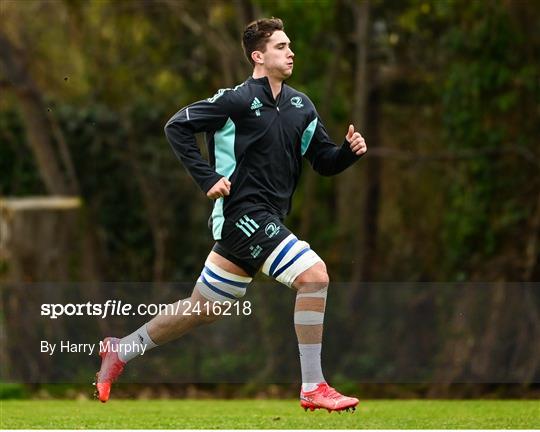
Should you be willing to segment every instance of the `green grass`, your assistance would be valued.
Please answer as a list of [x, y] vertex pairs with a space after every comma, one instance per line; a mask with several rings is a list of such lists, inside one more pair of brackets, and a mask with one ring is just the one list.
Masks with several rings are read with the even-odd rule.
[[300, 408], [296, 400], [167, 400], [111, 400], [106, 405], [95, 401], [43, 400], [17, 401], [0, 401], [0, 425], [2, 429], [157, 429], [362, 429], [471, 429], [538, 428], [540, 424], [540, 404], [536, 401], [455, 401], [389, 400], [363, 401], [355, 413], [331, 414], [325, 411], [305, 412]]

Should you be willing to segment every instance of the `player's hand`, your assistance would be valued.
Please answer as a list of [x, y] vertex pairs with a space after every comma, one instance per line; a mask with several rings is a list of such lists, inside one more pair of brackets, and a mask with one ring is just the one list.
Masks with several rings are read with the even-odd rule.
[[367, 152], [367, 146], [363, 137], [357, 132], [355, 132], [354, 127], [351, 123], [349, 126], [348, 132], [345, 139], [349, 142], [351, 150], [358, 156], [360, 156]]
[[231, 182], [227, 178], [223, 177], [207, 192], [207, 197], [211, 199], [215, 199], [226, 196], [230, 195]]

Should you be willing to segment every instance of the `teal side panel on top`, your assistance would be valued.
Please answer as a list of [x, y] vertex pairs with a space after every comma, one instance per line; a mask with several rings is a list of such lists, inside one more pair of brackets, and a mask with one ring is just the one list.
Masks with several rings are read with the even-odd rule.
[[[236, 167], [236, 161], [234, 149], [235, 145], [235, 140], [236, 128], [234, 122], [229, 118], [221, 130], [216, 131], [214, 135], [216, 172], [229, 179]], [[223, 208], [223, 198], [218, 198], [215, 203], [212, 214], [212, 228], [214, 240], [220, 240], [224, 221]]]
[[317, 124], [317, 118], [316, 118], [307, 126], [302, 135], [301, 142], [301, 150], [302, 156], [306, 154], [307, 149], [308, 149], [314, 134]]

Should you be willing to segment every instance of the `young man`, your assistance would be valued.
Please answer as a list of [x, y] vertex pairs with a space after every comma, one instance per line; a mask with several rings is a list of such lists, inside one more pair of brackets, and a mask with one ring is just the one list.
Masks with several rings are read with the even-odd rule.
[[[299, 345], [302, 376], [301, 406], [307, 409], [347, 410], [358, 405], [358, 399], [341, 395], [326, 383], [321, 368], [321, 347], [325, 306], [329, 279], [324, 262], [305, 242], [298, 239], [282, 222], [289, 212], [292, 196], [298, 181], [304, 156], [321, 175], [335, 175], [355, 162], [367, 149], [363, 137], [350, 125], [343, 143], [339, 148], [331, 141], [310, 99], [283, 82], [292, 75], [294, 54], [280, 19], [261, 19], [248, 25], [243, 33], [243, 45], [246, 56], [253, 66], [253, 76], [233, 89], [222, 89], [211, 98], [192, 104], [176, 113], [165, 126], [165, 133], [174, 151], [204, 193], [215, 202], [210, 224], [215, 242], [190, 298], [178, 301], [179, 311], [188, 305], [218, 302], [235, 302], [245, 295], [247, 286], [259, 270], [297, 291], [294, 316], [294, 323]], [[218, 319], [210, 307], [201, 307], [201, 315], [158, 315], [138, 330], [122, 339], [106, 338], [110, 349], [100, 353], [103, 362], [97, 377], [98, 398], [103, 402], [108, 400], [112, 382], [120, 375], [126, 362], [135, 356], [117, 349], [123, 345], [139, 344], [149, 349], [175, 339], [195, 327]], [[210, 163], [203, 158], [196, 143], [195, 133], [206, 132]]]

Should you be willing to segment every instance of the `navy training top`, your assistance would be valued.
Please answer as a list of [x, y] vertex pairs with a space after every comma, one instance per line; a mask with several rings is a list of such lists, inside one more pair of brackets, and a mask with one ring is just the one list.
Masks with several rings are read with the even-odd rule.
[[[226, 218], [238, 218], [247, 211], [264, 209], [282, 219], [289, 213], [293, 194], [301, 174], [302, 157], [306, 157], [316, 172], [326, 176], [334, 175], [342, 171], [359, 159], [352, 151], [347, 140], [339, 148], [331, 141], [311, 100], [304, 94], [285, 84], [275, 101], [267, 77], [255, 79], [251, 77], [233, 89], [221, 89], [211, 98], [194, 103], [178, 111], [165, 125], [165, 134], [176, 155], [199, 186], [205, 193], [224, 176], [231, 181], [230, 195], [216, 200], [211, 218], [211, 223], [214, 240], [220, 240], [222, 227]], [[195, 133], [205, 132], [210, 162], [204, 160], [197, 145]]]

